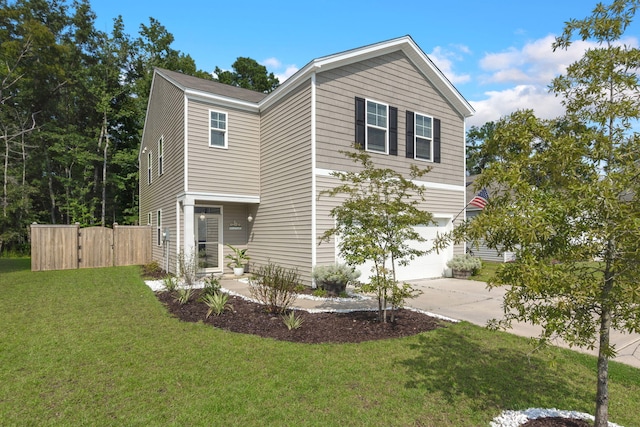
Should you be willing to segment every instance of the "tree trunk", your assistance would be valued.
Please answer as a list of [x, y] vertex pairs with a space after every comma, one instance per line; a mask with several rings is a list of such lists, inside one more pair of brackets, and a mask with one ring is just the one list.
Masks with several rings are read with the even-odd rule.
[[10, 152], [9, 147], [9, 139], [6, 130], [3, 136], [5, 143], [5, 153], [3, 169], [3, 190], [2, 203], [3, 217], [7, 217], [7, 210], [8, 200], [7, 191], [8, 175], [7, 177], [8, 171], [8, 161]]
[[55, 214], [56, 208], [56, 202], [54, 190], [53, 183], [50, 158], [46, 147], [44, 147], [45, 151], [45, 155], [47, 168], [47, 174], [49, 194], [51, 203], [51, 212], [50, 210], [51, 218], [51, 223], [56, 225], [56, 218]]
[[104, 139], [103, 155], [102, 176], [101, 206], [101, 226], [104, 227], [105, 225], [106, 207], [106, 192], [107, 170], [107, 158], [109, 141], [108, 128], [107, 115], [106, 110], [103, 114], [103, 121], [100, 134], [98, 143], [98, 147], [101, 147]]
[[613, 244], [610, 240], [607, 246], [606, 257], [607, 259], [604, 274], [604, 284], [601, 297], [602, 306], [600, 320], [599, 343], [599, 351], [597, 367], [597, 389], [596, 400], [595, 427], [608, 427], [608, 405], [609, 401], [608, 380], [608, 367], [610, 347], [610, 333], [612, 321], [612, 314], [609, 301], [611, 293], [613, 289], [614, 277], [611, 267], [611, 255], [613, 251]]
[[103, 227], [105, 226], [106, 204], [106, 198], [107, 176], [107, 156], [108, 154], [109, 138], [105, 131], [106, 136], [105, 137], [105, 143], [103, 151], [103, 159], [102, 194], [101, 217], [101, 226]]
[[609, 399], [608, 384], [608, 366], [609, 358], [607, 351], [610, 343], [611, 314], [609, 308], [604, 308], [601, 317], [599, 351], [597, 367], [597, 389], [596, 402], [595, 427], [608, 427], [608, 403]]

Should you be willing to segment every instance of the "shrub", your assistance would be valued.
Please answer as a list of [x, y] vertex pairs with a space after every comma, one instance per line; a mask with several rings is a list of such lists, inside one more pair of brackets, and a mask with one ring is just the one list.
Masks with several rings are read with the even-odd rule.
[[164, 274], [164, 270], [162, 269], [157, 261], [152, 261], [148, 263], [143, 265], [142, 266], [142, 273], [143, 277], [148, 278], [156, 279], [158, 278], [162, 278]]
[[296, 290], [299, 285], [299, 275], [297, 270], [288, 269], [273, 263], [269, 263], [265, 266], [259, 267], [255, 274], [250, 279], [250, 295], [266, 307], [267, 311], [274, 313], [283, 314], [296, 299]]
[[198, 266], [198, 258], [194, 250], [188, 254], [183, 251], [181, 251], [178, 257], [179, 270], [180, 276], [184, 281], [185, 285], [188, 287], [192, 287], [195, 283], [197, 278]]
[[221, 288], [220, 284], [219, 279], [212, 274], [212, 275], [205, 277], [203, 281], [204, 285], [200, 298], [201, 302], [203, 299], [206, 295], [212, 295], [220, 292]]
[[288, 330], [297, 329], [301, 326], [304, 321], [304, 319], [300, 316], [296, 316], [294, 311], [290, 311], [288, 315], [283, 315], [282, 318], [285, 325], [287, 326]]
[[473, 275], [481, 268], [482, 264], [480, 258], [474, 257], [468, 254], [463, 255], [457, 255], [452, 259], [447, 262], [447, 266], [452, 269], [458, 271], [472, 272]]
[[346, 289], [347, 284], [354, 281], [360, 276], [360, 272], [351, 267], [346, 264], [336, 263], [336, 264], [317, 266], [313, 268], [312, 277], [314, 278], [321, 288], [326, 290], [333, 295], [338, 295]]
[[207, 294], [201, 297], [201, 299], [209, 308], [205, 318], [208, 318], [212, 313], [218, 315], [222, 314], [225, 310], [229, 308], [227, 305], [228, 299], [228, 294], [220, 292], [216, 292], [212, 294]]

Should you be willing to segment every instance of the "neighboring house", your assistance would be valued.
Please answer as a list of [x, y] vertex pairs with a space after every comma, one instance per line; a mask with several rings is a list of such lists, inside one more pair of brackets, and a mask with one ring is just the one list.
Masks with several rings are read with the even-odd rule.
[[[479, 245], [472, 245], [471, 243], [467, 243], [467, 252], [486, 261], [507, 262], [515, 260], [515, 253], [508, 251], [500, 251], [488, 248], [482, 241]], [[466, 214], [466, 219], [472, 219], [483, 212], [481, 208], [470, 204], [472, 200], [478, 193], [478, 191], [474, 191], [473, 183], [479, 175], [467, 176]]]
[[[359, 144], [371, 155], [375, 165], [407, 173], [411, 164], [433, 169], [419, 182], [426, 187], [427, 202], [423, 208], [433, 213], [437, 224], [418, 228], [424, 236], [431, 238], [439, 231], [450, 230], [455, 215], [465, 208], [465, 118], [473, 115], [474, 110], [413, 40], [406, 36], [313, 60], [268, 95], [160, 69], [155, 69], [140, 151], [140, 221], [155, 226], [153, 258], [175, 273], [181, 254], [196, 254], [205, 272], [229, 272], [223, 256], [229, 253], [226, 244], [247, 248], [253, 266], [272, 262], [297, 269], [306, 283], [310, 283], [312, 266], [338, 261], [334, 241], [319, 243], [319, 236], [334, 223], [328, 211], [340, 201], [319, 194], [337, 184], [338, 180], [330, 175], [334, 170], [354, 170], [355, 165], [340, 152]], [[458, 245], [443, 252], [429, 254], [400, 269], [398, 277], [403, 280], [443, 276], [446, 261], [456, 253], [464, 253], [464, 245]]]

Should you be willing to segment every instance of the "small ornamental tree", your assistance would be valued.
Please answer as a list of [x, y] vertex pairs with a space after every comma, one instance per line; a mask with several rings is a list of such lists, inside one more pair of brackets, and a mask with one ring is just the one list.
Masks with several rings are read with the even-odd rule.
[[491, 198], [482, 213], [472, 220], [455, 229], [450, 239], [443, 239], [437, 244], [449, 244], [451, 240], [485, 241], [488, 247], [515, 252], [516, 261], [501, 266], [489, 286], [508, 286], [503, 305], [506, 317], [496, 324], [509, 327], [512, 321], [528, 322], [543, 326], [542, 341], [560, 337], [571, 345], [598, 349], [595, 427], [608, 426], [608, 362], [616, 350], [610, 342], [610, 330], [640, 332], [640, 163], [640, 138], [633, 128], [640, 118], [640, 88], [637, 72], [640, 68], [640, 49], [619, 42], [639, 4], [638, 0], [615, 0], [610, 6], [598, 4], [589, 18], [567, 22], [563, 35], [556, 39], [553, 49], [567, 49], [575, 33], [582, 41], [595, 40], [597, 46], [586, 50], [582, 58], [568, 67], [566, 73], [553, 80], [551, 90], [561, 97], [567, 114], [556, 120], [540, 120], [530, 111], [519, 111], [499, 121], [483, 148], [492, 159], [476, 182], [477, 188], [488, 187]]
[[406, 298], [417, 296], [417, 292], [406, 283], [399, 284], [395, 274], [397, 266], [406, 265], [417, 256], [425, 255], [426, 251], [413, 248], [410, 243], [425, 241], [414, 228], [418, 225], [433, 223], [432, 214], [420, 209], [420, 205], [425, 201], [424, 188], [411, 181], [422, 176], [430, 169], [420, 169], [412, 164], [408, 178], [391, 169], [376, 168], [367, 152], [359, 150], [355, 152], [341, 152], [360, 166], [357, 172], [333, 172], [332, 175], [341, 181], [341, 185], [320, 194], [332, 196], [343, 195], [347, 197], [342, 203], [331, 210], [331, 215], [335, 220], [335, 226], [322, 234], [322, 241], [327, 241], [334, 236], [339, 236], [338, 249], [343, 259], [351, 266], [357, 266], [369, 262], [373, 263], [369, 284], [360, 284], [362, 291], [375, 293], [378, 299], [378, 317], [381, 322], [387, 323], [387, 306], [391, 305], [392, 311], [390, 321], [394, 321], [395, 309], [400, 308]]

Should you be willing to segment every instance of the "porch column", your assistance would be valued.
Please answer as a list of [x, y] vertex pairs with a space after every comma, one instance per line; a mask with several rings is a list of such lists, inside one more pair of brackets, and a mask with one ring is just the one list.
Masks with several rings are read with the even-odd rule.
[[183, 203], [184, 213], [184, 245], [183, 247], [185, 256], [191, 256], [195, 251], [195, 240], [194, 217], [194, 206], [195, 204], [193, 199], [186, 197]]

